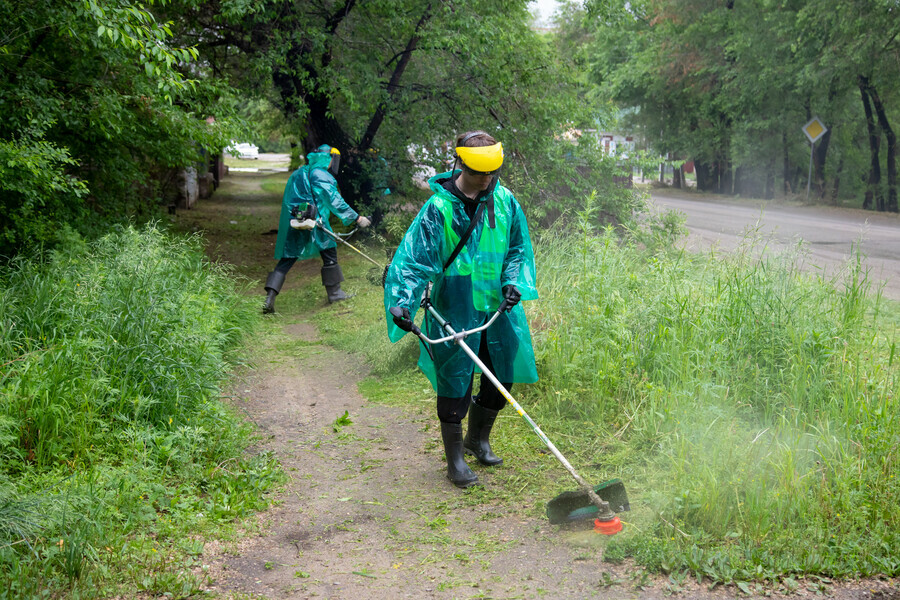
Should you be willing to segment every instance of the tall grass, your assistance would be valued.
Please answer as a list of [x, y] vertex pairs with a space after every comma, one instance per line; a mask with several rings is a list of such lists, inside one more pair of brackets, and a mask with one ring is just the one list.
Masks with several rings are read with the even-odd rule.
[[835, 279], [811, 276], [797, 269], [800, 248], [779, 256], [766, 251], [754, 235], [734, 254], [692, 255], [674, 250], [651, 251], [606, 232], [594, 231], [592, 210], [588, 204], [576, 235], [547, 234], [537, 246], [541, 300], [532, 307], [531, 315], [542, 382], [536, 388], [536, 417], [575, 437], [584, 459], [604, 462], [627, 479], [639, 509], [632, 531], [617, 543], [648, 564], [693, 572], [719, 581], [772, 577], [795, 572], [846, 575], [900, 572], [900, 483], [897, 478], [900, 455], [900, 370], [895, 360], [896, 328], [882, 316], [887, 304], [874, 292], [858, 257]]
[[[590, 201], [578, 218], [566, 221], [566, 230], [545, 231], [535, 243], [540, 299], [526, 304], [541, 380], [535, 385], [514, 387], [515, 397], [586, 478], [597, 481], [619, 475], [625, 482], [633, 505], [624, 532], [610, 539], [604, 553], [611, 559], [628, 554], [649, 567], [718, 581], [777, 580], [796, 574], [838, 576], [900, 573], [900, 416], [900, 369], [896, 353], [898, 305], [880, 298], [857, 255], [833, 278], [811, 275], [798, 267], [804, 260], [802, 245], [777, 254], [752, 230], [737, 252], [692, 254], [673, 249], [680, 222], [671, 214], [622, 236], [621, 231], [597, 230], [598, 210]], [[322, 311], [315, 317], [328, 343], [365, 352], [376, 377], [365, 387], [371, 399], [430, 407], [434, 395], [424, 378], [411, 375], [419, 349], [412, 337], [391, 346], [385, 335], [381, 291], [362, 285], [353, 304], [341, 311]], [[506, 462], [516, 485], [505, 491], [521, 503], [526, 477], [529, 489], [545, 485], [572, 490], [572, 482], [557, 465], [524, 459]], [[539, 441], [512, 413], [505, 421], [494, 440], [500, 452], [525, 458]], [[495, 489], [506, 469], [491, 479]], [[320, 301], [316, 289], [305, 301]], [[362, 280], [361, 270], [348, 280]]]
[[[0, 270], [0, 530], [0, 578], [24, 596], [55, 589], [66, 581], [81, 595], [100, 594], [97, 582], [118, 580], [107, 567], [120, 559], [116, 553], [104, 557], [111, 547], [124, 549], [142, 538], [140, 531], [178, 528], [174, 521], [190, 522], [203, 512], [207, 520], [229, 519], [265, 503], [262, 494], [276, 477], [274, 465], [268, 457], [243, 458], [249, 433], [220, 401], [221, 385], [239, 357], [234, 354], [246, 332], [258, 322], [255, 309], [239, 295], [228, 272], [204, 259], [198, 239], [173, 237], [152, 226], [140, 230], [125, 228], [89, 246], [71, 248], [42, 261], [19, 259]], [[130, 559], [139, 566], [147, 554], [139, 551]], [[217, 467], [226, 461], [235, 465], [226, 472]]]

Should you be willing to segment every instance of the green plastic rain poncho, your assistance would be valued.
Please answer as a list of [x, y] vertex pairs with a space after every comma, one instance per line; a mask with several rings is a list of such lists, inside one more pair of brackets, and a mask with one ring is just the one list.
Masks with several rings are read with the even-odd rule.
[[288, 258], [304, 259], [318, 257], [320, 250], [336, 247], [336, 243], [332, 237], [317, 227], [311, 230], [298, 230], [290, 227], [291, 213], [292, 209], [306, 202], [316, 202], [319, 222], [331, 232], [330, 218], [332, 214], [336, 215], [345, 226], [355, 221], [359, 215], [347, 204], [339, 193], [336, 180], [328, 170], [331, 161], [330, 146], [323, 145], [307, 155], [307, 164], [294, 171], [289, 178], [284, 192], [275, 251], [275, 259]]
[[[406, 332], [394, 325], [389, 309], [394, 306], [407, 309], [414, 319], [427, 283], [434, 282], [431, 299], [436, 309], [457, 331], [479, 327], [502, 302], [502, 287], [511, 283], [519, 289], [522, 301], [537, 299], [534, 258], [526, 220], [520, 205], [507, 188], [497, 185], [493, 193], [495, 227], [491, 229], [486, 209], [481, 215], [464, 248], [445, 272], [443, 268], [470, 223], [462, 201], [441, 186], [452, 174], [448, 172], [431, 177], [429, 184], [434, 193], [417, 215], [398, 248], [386, 275], [384, 300], [390, 340], [397, 342]], [[538, 379], [527, 320], [521, 302], [508, 313], [504, 313], [484, 332], [467, 337], [465, 341], [474, 352], [478, 352], [482, 335], [487, 335], [487, 345], [496, 376], [503, 382], [533, 383]], [[433, 363], [420, 341], [419, 365], [440, 396], [465, 397], [474, 365], [470, 358], [452, 341], [432, 347], [436, 359]], [[433, 339], [446, 335], [427, 312], [422, 326], [423, 334]]]

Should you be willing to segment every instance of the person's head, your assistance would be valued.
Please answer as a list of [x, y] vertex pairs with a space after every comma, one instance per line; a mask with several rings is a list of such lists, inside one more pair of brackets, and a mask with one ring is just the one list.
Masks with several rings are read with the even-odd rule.
[[483, 131], [470, 131], [458, 136], [456, 142], [456, 155], [462, 167], [461, 177], [463, 186], [472, 189], [486, 190], [491, 184], [502, 164], [504, 159], [502, 145], [489, 134]]
[[331, 161], [329, 165], [328, 170], [332, 175], [337, 176], [340, 166], [340, 157], [341, 155], [339, 150], [326, 144], [322, 144], [315, 150], [318, 152], [329, 153], [331, 157]]

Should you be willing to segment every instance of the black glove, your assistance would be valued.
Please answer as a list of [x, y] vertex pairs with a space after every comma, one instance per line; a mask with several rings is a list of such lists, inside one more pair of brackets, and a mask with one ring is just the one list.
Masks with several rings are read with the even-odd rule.
[[520, 300], [521, 294], [515, 285], [509, 284], [502, 287], [503, 295], [507, 305], [506, 312], [509, 312]]
[[389, 310], [394, 323], [401, 329], [408, 332], [412, 331], [414, 324], [410, 316], [409, 310], [406, 308], [393, 307]]

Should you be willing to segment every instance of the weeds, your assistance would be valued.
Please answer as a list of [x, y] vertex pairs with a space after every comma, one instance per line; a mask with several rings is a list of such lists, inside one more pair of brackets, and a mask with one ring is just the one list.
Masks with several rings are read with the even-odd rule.
[[[578, 469], [597, 481], [621, 476], [628, 488], [632, 507], [626, 528], [605, 550], [604, 559], [615, 563], [629, 557], [649, 570], [673, 574], [671, 590], [682, 588], [683, 573], [714, 584], [786, 582], [805, 573], [847, 577], [900, 574], [900, 524], [898, 460], [900, 376], [896, 358], [897, 308], [876, 294], [858, 256], [834, 279], [808, 275], [798, 268], [804, 253], [802, 245], [776, 256], [752, 230], [743, 247], [730, 254], [691, 255], [672, 246], [684, 223], [676, 213], [631, 226], [630, 233], [598, 228], [601, 210], [595, 198], [565, 222], [568, 228], [545, 232], [535, 243], [540, 300], [526, 304], [541, 382], [514, 388], [513, 395]], [[363, 349], [372, 360], [374, 376], [364, 381], [360, 390], [373, 401], [433, 409], [434, 393], [423, 377], [411, 370], [419, 349], [411, 338], [390, 346], [385, 337], [381, 289], [360, 285], [354, 304], [340, 312], [322, 310], [314, 317], [327, 343], [348, 349]], [[514, 504], [521, 513], [541, 517], [546, 499], [573, 485], [516, 414], [502, 412], [492, 441], [498, 454], [518, 457], [492, 476], [490, 489], [459, 495], [458, 502]]]
[[[151, 226], [140, 231], [128, 228], [109, 235], [91, 246], [43, 261], [18, 259], [0, 272], [0, 445], [0, 580], [18, 595], [42, 594], [65, 587], [78, 597], [101, 596], [123, 584], [157, 594], [189, 595], [199, 590], [196, 578], [171, 568], [172, 555], [181, 555], [177, 539], [185, 531], [231, 520], [266, 506], [265, 493], [280, 479], [276, 462], [269, 456], [243, 457], [250, 432], [221, 404], [219, 386], [236, 363], [242, 338], [258, 319], [247, 302], [237, 294], [229, 272], [203, 259], [197, 238], [175, 238]], [[123, 583], [130, 564], [143, 564], [141, 575]], [[141, 541], [149, 530], [159, 541], [151, 545]]]
[[594, 232], [589, 201], [577, 236], [549, 234], [538, 244], [541, 297], [531, 314], [542, 382], [535, 386], [533, 415], [552, 439], [569, 433], [568, 445], [586, 457], [604, 457], [605, 471], [635, 482], [657, 525], [643, 535], [625, 536], [630, 553], [649, 566], [667, 564], [669, 569], [689, 569], [699, 577], [721, 582], [759, 579], [761, 573], [823, 572], [842, 575], [898, 573], [892, 559], [900, 550], [896, 497], [900, 489], [893, 474], [900, 431], [896, 417], [900, 375], [891, 358], [897, 332], [878, 317], [885, 311], [884, 301], [873, 294], [858, 256], [839, 279], [826, 280], [805, 275], [796, 268], [802, 249], [780, 256], [768, 255], [751, 234], [743, 248], [730, 255], [693, 256], [655, 244], [637, 245], [610, 232]]

